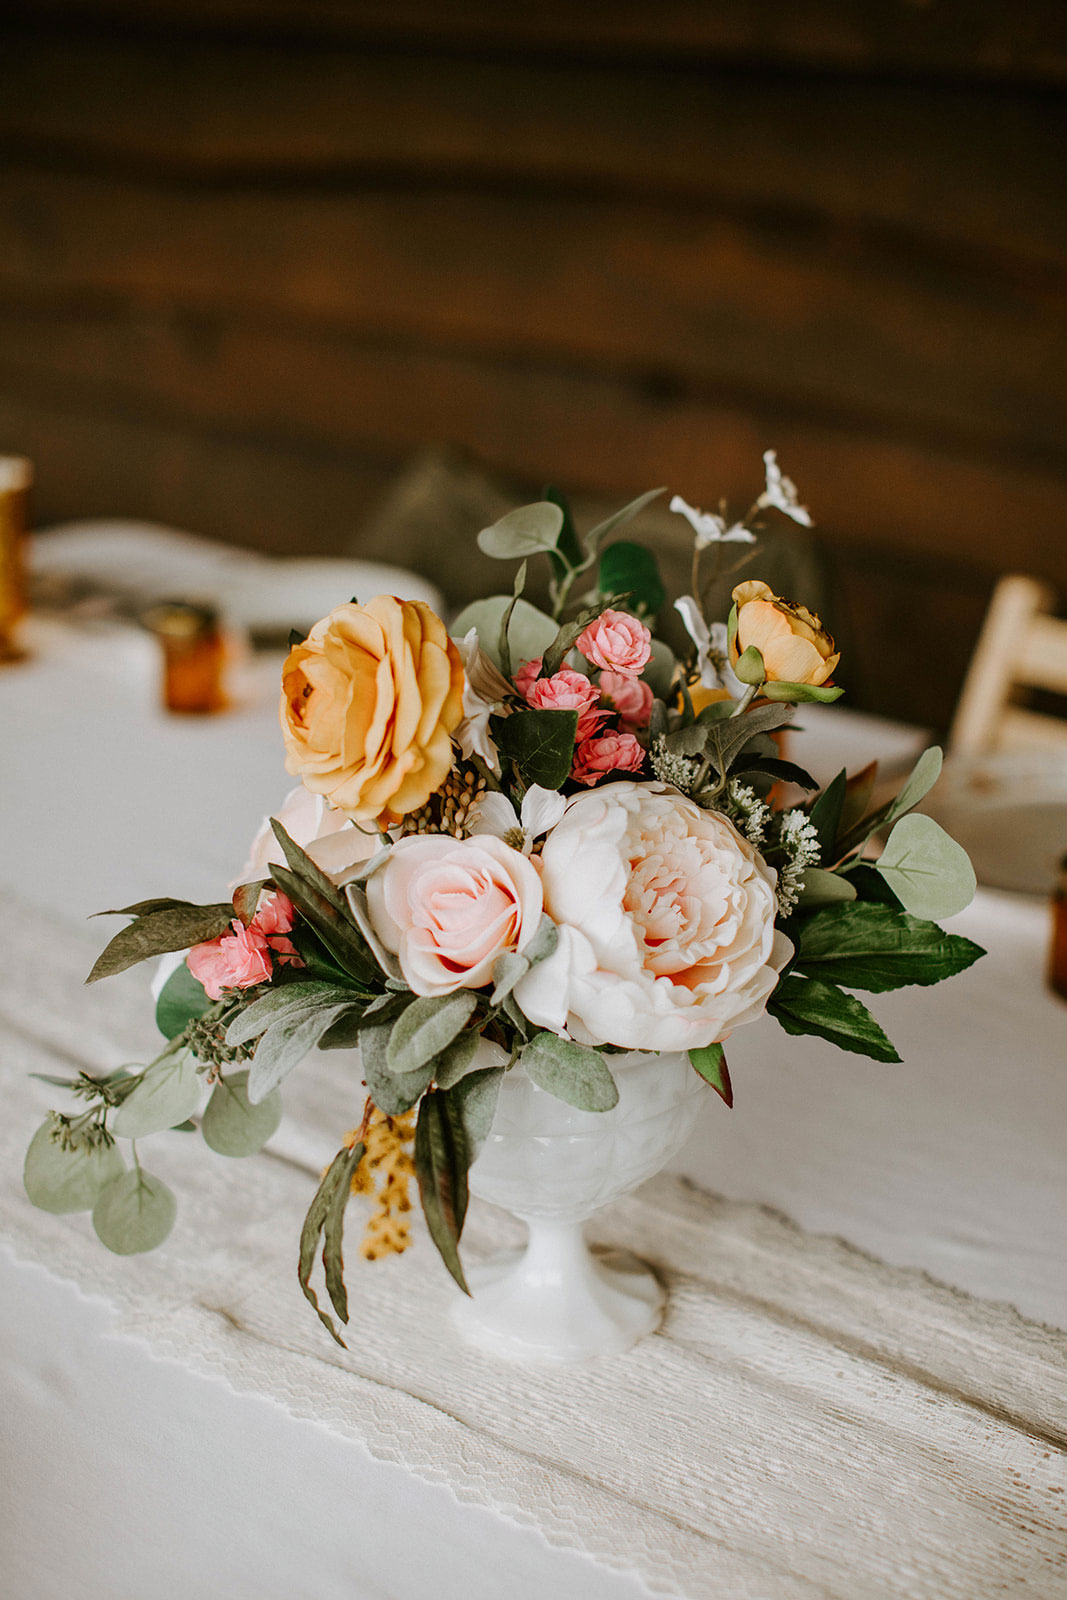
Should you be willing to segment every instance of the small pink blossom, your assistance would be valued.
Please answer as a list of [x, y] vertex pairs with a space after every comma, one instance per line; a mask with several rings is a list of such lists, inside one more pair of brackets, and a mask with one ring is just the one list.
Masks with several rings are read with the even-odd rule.
[[628, 676], [638, 676], [651, 657], [651, 633], [647, 627], [628, 613], [607, 609], [588, 626], [577, 640], [577, 648], [598, 668]]
[[524, 662], [515, 675], [515, 685], [518, 692], [524, 699], [528, 699], [528, 693], [534, 682], [539, 676], [543, 663], [543, 658], [537, 658]]
[[618, 713], [623, 724], [632, 729], [648, 727], [654, 697], [651, 688], [644, 680], [617, 672], [605, 671], [600, 676], [600, 692]]
[[210, 1000], [218, 1000], [225, 989], [250, 987], [271, 980], [272, 964], [267, 936], [254, 926], [246, 928], [238, 918], [232, 924], [234, 932], [194, 946], [185, 958], [190, 972], [203, 986]]
[[598, 709], [600, 690], [586, 676], [565, 666], [550, 678], [531, 678], [523, 694], [529, 705], [537, 709], [562, 710], [576, 710], [578, 714], [576, 737], [579, 742], [593, 734], [604, 719], [604, 713]]
[[608, 774], [614, 772], [639, 772], [644, 764], [645, 752], [632, 732], [609, 732], [586, 739], [577, 749], [571, 775], [574, 780], [587, 786], [592, 786]]
[[250, 926], [255, 931], [264, 935], [272, 951], [286, 964], [302, 965], [297, 949], [287, 935], [293, 927], [294, 907], [288, 897], [281, 891], [266, 892], [260, 900]]

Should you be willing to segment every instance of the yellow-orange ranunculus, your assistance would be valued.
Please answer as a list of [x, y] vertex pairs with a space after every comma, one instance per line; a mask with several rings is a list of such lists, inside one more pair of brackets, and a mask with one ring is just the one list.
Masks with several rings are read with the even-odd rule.
[[790, 604], [775, 595], [763, 581], [751, 580], [738, 585], [732, 592], [737, 611], [737, 627], [731, 647], [731, 661], [735, 664], [744, 650], [754, 646], [762, 654], [766, 681], [821, 686], [830, 678], [840, 658], [832, 638], [823, 628], [819, 618], [802, 606]]
[[354, 602], [340, 606], [315, 625], [307, 639], [290, 650], [283, 672], [280, 716], [287, 753], [285, 767], [309, 788], [358, 821], [405, 815], [423, 805], [445, 780], [454, 761], [450, 736], [462, 718], [463, 669], [460, 657], [441, 620], [423, 603], [380, 596], [363, 605]]

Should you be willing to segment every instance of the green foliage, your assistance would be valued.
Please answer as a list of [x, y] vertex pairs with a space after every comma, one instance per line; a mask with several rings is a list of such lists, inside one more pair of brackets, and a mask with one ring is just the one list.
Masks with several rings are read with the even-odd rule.
[[[558, 623], [522, 598], [514, 604], [509, 625], [509, 641], [513, 663], [520, 663], [542, 657], [557, 635]], [[502, 619], [513, 598], [509, 595], [497, 595], [473, 603], [465, 608], [452, 624], [453, 637], [462, 638], [473, 626], [476, 630], [481, 649], [502, 669], [499, 651], [499, 642]]]
[[525, 558], [520, 564], [515, 577], [511, 601], [503, 613], [498, 644], [498, 652], [503, 675], [510, 679], [513, 673], [509, 634], [511, 619], [526, 582], [527, 570], [527, 562]]
[[444, 1051], [457, 1037], [469, 1021], [477, 1003], [475, 994], [469, 990], [460, 989], [446, 996], [415, 998], [401, 1013], [391, 1031], [386, 1050], [386, 1067], [395, 1076], [407, 1076], [416, 1073]]
[[841, 902], [851, 902], [857, 898], [857, 889], [851, 878], [816, 867], [806, 867], [804, 871], [803, 883], [799, 894], [798, 907], [805, 910]]
[[837, 842], [838, 855], [843, 856], [861, 848], [873, 834], [889, 826], [921, 802], [930, 791], [940, 775], [942, 764], [942, 753], [939, 747], [929, 747], [920, 757], [907, 781], [896, 797], [874, 811], [848, 824]]
[[65, 1149], [53, 1135], [55, 1124], [49, 1119], [38, 1129], [30, 1143], [25, 1159], [23, 1177], [26, 1193], [34, 1206], [54, 1214], [64, 1214], [92, 1209], [101, 1191], [125, 1171], [125, 1162], [113, 1142], [102, 1141], [94, 1145], [82, 1144], [72, 1149]]
[[111, 1181], [100, 1193], [92, 1211], [93, 1227], [99, 1239], [113, 1254], [128, 1255], [148, 1252], [163, 1243], [173, 1227], [177, 1208], [173, 1192], [159, 1179], [147, 1173], [138, 1165]]
[[947, 934], [933, 922], [922, 920], [884, 904], [858, 902], [848, 905], [830, 907], [802, 920], [796, 938], [795, 969], [811, 977], [873, 992], [882, 992], [909, 985], [933, 985], [971, 966], [984, 952], [980, 946], [961, 936]]
[[688, 1052], [690, 1062], [698, 1073], [720, 1096], [728, 1107], [733, 1108], [733, 1091], [725, 1057], [724, 1048], [721, 1043], [714, 1043], [706, 1047], [693, 1049]]
[[561, 1038], [549, 1031], [541, 1031], [521, 1050], [520, 1063], [534, 1083], [568, 1104], [590, 1112], [602, 1112], [612, 1109], [618, 1102], [618, 1089], [601, 1052]]
[[491, 998], [492, 1005], [500, 1005], [511, 993], [517, 983], [535, 966], [553, 954], [558, 944], [559, 933], [556, 926], [546, 914], [542, 918], [534, 935], [521, 953], [507, 951], [497, 959], [493, 969], [494, 988]]
[[896, 824], [875, 866], [880, 875], [886, 879], [905, 910], [920, 918], [931, 919], [954, 915], [970, 904], [976, 889], [976, 877], [967, 852], [928, 816], [917, 814], [903, 817]]
[[557, 579], [563, 577], [568, 567], [575, 568], [583, 558], [569, 504], [563, 492], [549, 484], [544, 490], [543, 499], [557, 505], [563, 514], [563, 522], [555, 550], [548, 553]]
[[503, 1067], [478, 1069], [463, 1076], [450, 1091], [450, 1103], [457, 1109], [462, 1121], [472, 1159], [490, 1132], [505, 1072]]
[[835, 848], [847, 791], [847, 773], [843, 768], [817, 797], [811, 807], [809, 815], [819, 839], [820, 851], [819, 860], [824, 867], [830, 867], [839, 858]]
[[631, 541], [618, 541], [603, 549], [598, 564], [597, 589], [604, 596], [628, 594], [630, 603], [638, 613], [654, 617], [665, 604], [667, 595], [655, 556], [647, 547]]
[[458, 1251], [468, 1202], [468, 1168], [470, 1164], [470, 1150], [462, 1116], [450, 1090], [427, 1093], [420, 1104], [416, 1130], [414, 1157], [421, 1204], [430, 1234], [447, 1268], [461, 1289], [469, 1293]]
[[171, 1128], [193, 1116], [200, 1107], [203, 1083], [191, 1053], [184, 1049], [171, 1049], [146, 1068], [139, 1082], [115, 1113], [111, 1125], [114, 1133], [125, 1138], [136, 1139]]
[[734, 673], [739, 681], [749, 686], [758, 686], [763, 683], [766, 675], [764, 660], [761, 652], [754, 646], [748, 646], [740, 655], [734, 666]]
[[781, 979], [768, 1004], [768, 1010], [788, 1033], [796, 1035], [808, 1034], [822, 1038], [844, 1050], [869, 1056], [880, 1061], [896, 1063], [901, 1059], [876, 1020], [861, 1002], [832, 983], [791, 973]]
[[271, 1025], [259, 1040], [250, 1066], [247, 1093], [254, 1106], [262, 1103], [275, 1090], [288, 1074], [316, 1048], [323, 1037], [343, 1018], [359, 1016], [361, 1008], [350, 999], [340, 1003], [321, 1003], [309, 1010], [287, 1012]]
[[202, 984], [193, 976], [184, 960], [168, 977], [158, 997], [156, 1008], [156, 1023], [165, 1038], [172, 1039], [183, 1030], [189, 1021], [204, 1014], [211, 1004]]
[[509, 717], [491, 719], [491, 728], [498, 747], [513, 763], [527, 787], [536, 784], [549, 789], [559, 789], [569, 775], [573, 759], [578, 716], [575, 710], [532, 709], [516, 712]]
[[411, 1108], [428, 1088], [434, 1076], [435, 1063], [432, 1057], [416, 1070], [406, 1074], [398, 1074], [390, 1070], [387, 1061], [387, 1051], [395, 1020], [395, 1013], [380, 1013], [360, 1028], [359, 1041], [363, 1070], [367, 1088], [375, 1104], [388, 1115], [395, 1116]]
[[152, 900], [118, 911], [101, 912], [96, 915], [134, 915], [134, 920], [113, 937], [99, 957], [86, 981], [92, 983], [125, 970], [134, 965], [162, 954], [178, 951], [219, 936], [228, 930], [235, 915], [230, 902], [202, 906], [179, 901]]
[[787, 682], [774, 680], [765, 684], [761, 693], [766, 699], [776, 702], [802, 703], [809, 702], [830, 703], [838, 699], [845, 691], [839, 686], [825, 685], [820, 686]]
[[665, 492], [666, 487], [662, 486], [640, 495], [587, 532], [583, 541], [590, 556], [600, 549], [606, 539], [620, 527], [637, 515], [656, 498]]
[[363, 937], [348, 915], [347, 905], [332, 884], [330, 897], [323, 894], [305, 877], [276, 866], [273, 870], [274, 883], [289, 896], [298, 912], [307, 920], [330, 956], [348, 979], [365, 994], [371, 993], [380, 983], [379, 969]]
[[228, 1075], [215, 1086], [204, 1112], [201, 1128], [204, 1139], [211, 1149], [223, 1156], [238, 1158], [254, 1155], [273, 1135], [280, 1123], [282, 1114], [282, 1096], [275, 1090], [257, 1104], [251, 1102], [247, 1094], [248, 1071], [240, 1071]]
[[344, 1343], [331, 1317], [320, 1305], [310, 1281], [320, 1238], [324, 1240], [323, 1259], [327, 1277], [327, 1289], [335, 1310], [343, 1323], [348, 1321], [347, 1297], [343, 1281], [342, 1237], [343, 1216], [351, 1191], [351, 1180], [365, 1152], [365, 1145], [357, 1142], [351, 1149], [342, 1148], [333, 1159], [312, 1200], [301, 1231], [298, 1273], [301, 1290], [334, 1340], [344, 1348]]
[[564, 513], [559, 504], [546, 500], [520, 507], [508, 513], [491, 526], [480, 531], [477, 537], [478, 547], [487, 555], [500, 560], [522, 559], [539, 552], [555, 550], [564, 524]]
[[434, 1060], [434, 1080], [440, 1089], [451, 1089], [476, 1069], [474, 1065], [481, 1036], [475, 1031], [467, 1031], [459, 1034]]

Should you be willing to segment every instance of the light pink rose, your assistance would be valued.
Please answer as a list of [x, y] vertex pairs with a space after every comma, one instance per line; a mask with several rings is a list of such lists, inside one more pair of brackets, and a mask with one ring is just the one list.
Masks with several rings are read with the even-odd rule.
[[775, 873], [725, 817], [706, 811], [668, 786], [625, 780], [573, 798], [543, 846], [542, 873], [545, 909], [560, 930], [556, 952], [530, 970], [514, 989], [517, 1002], [531, 1022], [587, 1044], [610, 1044], [633, 1050], [683, 1051], [725, 1039], [732, 1030], [761, 1014], [793, 947], [776, 929]]
[[246, 927], [238, 918], [232, 924], [234, 932], [194, 946], [185, 958], [190, 972], [203, 986], [210, 1000], [219, 1000], [223, 990], [250, 987], [269, 981], [272, 975], [270, 948], [266, 934], [255, 927]]
[[606, 698], [618, 713], [623, 724], [633, 729], [648, 727], [654, 698], [651, 687], [643, 679], [611, 671], [603, 671], [600, 676], [599, 684], [601, 695]]
[[494, 963], [504, 951], [521, 951], [537, 931], [543, 910], [540, 877], [528, 858], [489, 834], [461, 840], [441, 835], [415, 835], [400, 840], [367, 883], [368, 908], [373, 927], [383, 945], [398, 957], [403, 977], [418, 996], [444, 995], [461, 988], [475, 989], [491, 983]]
[[587, 739], [578, 746], [570, 776], [578, 782], [591, 787], [607, 774], [615, 771], [636, 772], [641, 770], [645, 759], [645, 752], [633, 733], [622, 731], [611, 731]]
[[638, 676], [649, 661], [651, 654], [651, 633], [647, 627], [630, 614], [608, 608], [590, 624], [577, 639], [577, 649], [598, 668], [629, 676]]
[[532, 681], [524, 694], [527, 702], [532, 708], [554, 710], [576, 710], [578, 714], [576, 737], [579, 741], [589, 737], [600, 725], [606, 714], [599, 709], [599, 689], [583, 674], [565, 667], [553, 675]]

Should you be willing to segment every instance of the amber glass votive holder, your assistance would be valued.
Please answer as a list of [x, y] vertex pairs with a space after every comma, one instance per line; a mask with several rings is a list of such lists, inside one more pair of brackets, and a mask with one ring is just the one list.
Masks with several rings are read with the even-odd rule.
[[25, 537], [28, 520], [29, 493], [33, 478], [32, 462], [22, 457], [0, 456], [0, 662], [18, 660], [24, 652], [20, 649], [17, 636], [20, 622], [26, 610], [25, 589]]
[[151, 608], [144, 616], [145, 623], [159, 641], [162, 657], [162, 704], [167, 711], [181, 714], [206, 715], [224, 711], [228, 704], [224, 687], [226, 648], [217, 613], [213, 607], [189, 602], [166, 602]]

